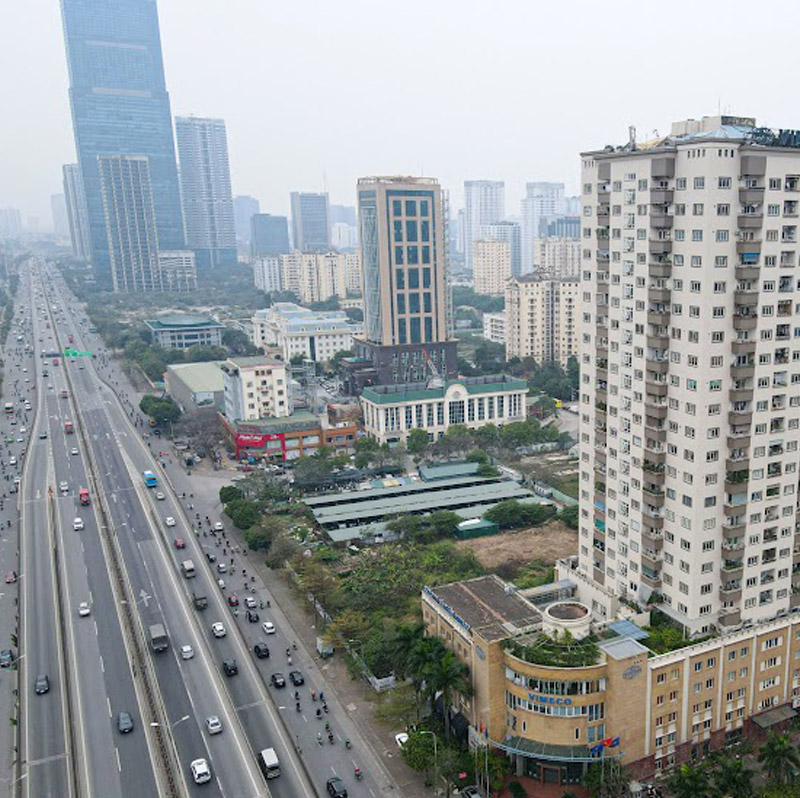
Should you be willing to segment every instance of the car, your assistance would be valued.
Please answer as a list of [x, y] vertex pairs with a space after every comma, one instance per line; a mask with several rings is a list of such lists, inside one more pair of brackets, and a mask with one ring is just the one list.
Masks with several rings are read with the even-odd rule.
[[169, 527], [173, 527], [177, 524], [176, 523], [175, 519], [172, 517], [166, 517], [165, 522], [166, 526]]
[[91, 610], [90, 606], [88, 602], [81, 602], [78, 606], [78, 613], [80, 617], [86, 617], [91, 614]]
[[216, 554], [210, 551], [208, 551], [207, 553], [206, 551], [206, 556], [209, 563], [214, 563], [216, 560]]
[[59, 484], [59, 489], [62, 494], [65, 494], [69, 492], [69, 486], [67, 482], [62, 480]]
[[47, 439], [48, 435], [46, 431], [43, 431], [39, 433], [39, 439]]
[[181, 646], [180, 649], [181, 658], [184, 660], [188, 660], [194, 658], [194, 653], [193, 649], [191, 645], [186, 644]]
[[265, 634], [270, 635], [275, 634], [276, 630], [274, 625], [271, 621], [266, 621], [262, 623], [262, 628]]
[[205, 719], [206, 727], [207, 731], [209, 735], [213, 735], [221, 733], [223, 730], [223, 726], [221, 721], [218, 716], [212, 715]]
[[238, 597], [234, 594], [231, 594], [228, 598], [228, 603], [231, 607], [235, 607], [239, 605], [239, 601]]
[[211, 781], [212, 775], [208, 764], [204, 757], [191, 761], [190, 768], [193, 779], [196, 784], [203, 784]]
[[19, 431], [21, 434], [25, 434], [27, 431], [25, 427], [21, 427]]
[[221, 579], [218, 579], [217, 582], [218, 585], [221, 590], [224, 590], [226, 586], [225, 580]]
[[12, 570], [5, 574], [5, 584], [11, 584], [16, 583], [18, 576], [16, 571]]
[[273, 686], [277, 688], [281, 688], [285, 687], [286, 683], [285, 678], [282, 673], [277, 672], [272, 674], [270, 680]]
[[396, 744], [401, 749], [409, 739], [409, 735], [405, 732], [401, 732], [394, 735]]
[[73, 528], [76, 532], [84, 529], [84, 521], [80, 518], [75, 518], [73, 522]]
[[9, 466], [13, 466], [17, 465], [17, 458], [14, 456], [10, 456], [8, 462]]
[[123, 711], [118, 714], [117, 721], [117, 725], [119, 732], [124, 734], [132, 731], [134, 727], [133, 720], [130, 713]]
[[238, 674], [238, 666], [235, 659], [230, 658], [223, 660], [222, 666], [223, 664], [223, 670], [226, 676], [232, 676]]
[[246, 607], [250, 609], [254, 609], [257, 607], [257, 603], [255, 599], [251, 596], [246, 596], [244, 602]]
[[296, 670], [294, 670], [289, 673], [289, 677], [294, 687], [300, 686], [304, 684], [304, 678], [301, 672]]
[[15, 426], [17, 425], [17, 420], [15, 419], [11, 419], [10, 421], [10, 425]]
[[219, 521], [218, 521], [214, 523], [214, 527], [213, 527], [215, 531], [221, 531], [225, 530], [223, 524]]
[[164, 493], [160, 491], [155, 492], [155, 498], [158, 500], [165, 500], [166, 497]]
[[40, 674], [35, 677], [34, 689], [36, 695], [42, 695], [48, 693], [50, 689], [50, 684], [48, 675], [44, 674]]
[[14, 663], [15, 657], [13, 651], [9, 649], [4, 650], [0, 651], [0, 667], [4, 668], [8, 668]]
[[348, 793], [341, 778], [337, 777], [332, 777], [327, 780], [326, 787], [328, 794], [333, 798], [348, 798]]
[[214, 622], [211, 627], [212, 632], [215, 638], [221, 638], [226, 636], [226, 630], [224, 625], [220, 622]]
[[72, 447], [71, 452], [70, 452], [72, 456], [77, 456], [79, 455], [79, 451], [77, 447]]
[[254, 610], [248, 609], [246, 613], [246, 618], [248, 622], [253, 623], [257, 623], [260, 617], [258, 613]]
[[461, 789], [460, 794], [463, 798], [485, 798], [484, 793], [480, 789], [480, 788], [474, 785], [470, 785]]
[[262, 659], [269, 658], [270, 654], [268, 646], [264, 642], [259, 642], [254, 645], [254, 652], [257, 658]]
[[186, 546], [185, 540], [182, 538], [175, 538], [174, 540], [174, 544], [176, 549], [184, 549]]
[[223, 562], [218, 562], [217, 565], [217, 572], [221, 574], [226, 573], [227, 571], [227, 563]]

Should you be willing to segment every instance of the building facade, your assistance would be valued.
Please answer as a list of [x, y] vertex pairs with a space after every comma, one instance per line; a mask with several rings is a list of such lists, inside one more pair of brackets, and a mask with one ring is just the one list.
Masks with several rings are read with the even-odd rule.
[[521, 202], [522, 228], [522, 273], [526, 274], [533, 270], [533, 249], [535, 239], [547, 235], [547, 225], [553, 218], [564, 214], [564, 184], [549, 182], [531, 182], [526, 184], [526, 195]]
[[576, 278], [580, 277], [582, 247], [582, 241], [578, 238], [548, 237], [542, 237], [533, 240], [533, 266], [532, 273], [557, 278]]
[[278, 292], [284, 290], [283, 285], [283, 265], [280, 257], [256, 257], [252, 261], [254, 276], [254, 283], [256, 288], [266, 293]]
[[185, 292], [196, 290], [197, 286], [197, 274], [195, 254], [192, 250], [160, 250], [158, 254], [159, 266], [161, 272], [162, 290], [166, 291]]
[[259, 213], [251, 216], [250, 225], [250, 253], [253, 258], [268, 257], [274, 257], [291, 252], [288, 230], [288, 221], [286, 217]]
[[519, 223], [511, 221], [501, 221], [495, 223], [482, 225], [479, 231], [479, 239], [491, 239], [508, 242], [510, 250], [510, 260], [511, 276], [518, 276], [522, 275], [521, 240], [521, 228]]
[[73, 255], [77, 258], [83, 260], [88, 260], [91, 252], [89, 234], [88, 215], [79, 164], [64, 164], [62, 170], [63, 186]]
[[757, 127], [754, 119], [721, 116], [674, 123], [671, 134], [647, 145], [582, 154], [584, 239], [581, 389], [581, 571], [617, 594], [640, 600], [658, 591], [666, 613], [692, 633], [763, 621], [796, 607], [800, 593], [797, 559], [797, 430], [800, 426], [800, 377], [794, 365], [800, 354], [793, 320], [800, 294], [795, 274], [798, 262], [798, 210], [800, 206], [800, 153], [781, 134]]
[[283, 360], [288, 363], [296, 356], [322, 363], [328, 362], [335, 354], [352, 349], [353, 336], [363, 332], [363, 325], [351, 322], [344, 311], [311, 311], [294, 303], [278, 302], [267, 309], [256, 311], [252, 319], [253, 333], [253, 343], [257, 346], [267, 348], [278, 347], [282, 353]]
[[469, 273], [473, 267], [473, 261], [474, 241], [484, 236], [482, 229], [485, 225], [498, 223], [505, 217], [505, 187], [503, 181], [485, 180], [470, 180], [464, 182], [464, 242], [465, 265]]
[[496, 313], [484, 313], [482, 321], [483, 325], [483, 337], [488, 340], [497, 343], [505, 345], [506, 341], [506, 313], [505, 311]]
[[224, 410], [224, 391], [223, 374], [221, 367], [224, 361], [212, 361], [200, 363], [178, 363], [168, 365], [164, 376], [166, 392], [178, 405], [185, 414], [201, 410]]
[[230, 422], [249, 421], [265, 418], [281, 418], [291, 415], [292, 409], [286, 364], [281, 361], [262, 357], [245, 357], [241, 358], [229, 358], [221, 367], [223, 374], [224, 414]]
[[293, 292], [302, 303], [322, 302], [334, 297], [345, 298], [350, 294], [360, 294], [362, 289], [362, 278], [360, 253], [303, 253], [296, 251], [290, 254], [280, 256], [283, 290]]
[[474, 289], [476, 293], [487, 295], [500, 296], [505, 295], [506, 283], [512, 274], [511, 259], [511, 250], [509, 242], [493, 239], [479, 239], [473, 242], [473, 271]]
[[154, 344], [166, 349], [187, 349], [195, 345], [206, 346], [221, 346], [222, 342], [221, 334], [225, 327], [210, 316], [194, 315], [170, 315], [144, 321]]
[[449, 427], [458, 424], [474, 429], [490, 424], [499, 426], [525, 420], [525, 399], [527, 392], [527, 383], [502, 374], [482, 377], [463, 377], [449, 381], [437, 387], [428, 382], [403, 385], [377, 385], [364, 388], [361, 395], [365, 433], [380, 443], [394, 444], [406, 441], [411, 430], [419, 428], [426, 431], [431, 441], [439, 440]]
[[290, 196], [292, 221], [293, 249], [302, 252], [314, 252], [321, 253], [328, 252], [331, 247], [331, 236], [329, 198], [327, 193], [292, 192]]
[[21, 213], [17, 208], [0, 208], [0, 236], [7, 237], [16, 237], [22, 234], [23, 230]]
[[257, 198], [247, 195], [238, 195], [233, 198], [235, 227], [237, 242], [240, 251], [245, 252], [250, 252], [251, 228], [251, 221], [252, 217], [260, 212], [260, 204]]
[[54, 236], [61, 238], [65, 238], [70, 235], [65, 195], [62, 193], [51, 195], [50, 202]]
[[[63, 0], [61, 5], [70, 83], [69, 91], [76, 148], [86, 202], [92, 265], [99, 283], [110, 288], [113, 284], [110, 244], [116, 236], [106, 229], [106, 215], [101, 188], [100, 159], [109, 156], [134, 156], [148, 158], [157, 238], [164, 250], [184, 249], [185, 240], [169, 98], [165, 83], [156, 3], [137, 0], [119, 0], [111, 10], [105, 0]], [[132, 231], [138, 224], [129, 221], [125, 226]]]
[[505, 295], [506, 341], [506, 357], [533, 358], [539, 363], [555, 361], [565, 367], [569, 358], [578, 355], [580, 322], [580, 282], [576, 279], [551, 280], [534, 274], [507, 281]]
[[175, 117], [175, 130], [180, 166], [180, 181], [186, 233], [186, 247], [195, 252], [200, 267], [235, 264], [237, 260], [235, 221], [225, 123], [223, 119], [194, 117]]

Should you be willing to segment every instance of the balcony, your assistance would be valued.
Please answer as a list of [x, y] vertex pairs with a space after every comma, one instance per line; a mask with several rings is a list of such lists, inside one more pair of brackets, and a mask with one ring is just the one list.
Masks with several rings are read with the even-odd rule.
[[731, 343], [732, 352], [737, 355], [742, 354], [750, 355], [755, 353], [756, 345], [756, 341], [748, 339], [747, 340], [737, 339]]
[[736, 331], [751, 331], [756, 329], [758, 322], [758, 317], [756, 312], [751, 312], [747, 313], [735, 313], [733, 316], [733, 326]]
[[646, 391], [649, 395], [656, 397], [666, 397], [668, 392], [668, 386], [666, 380], [657, 380], [646, 377], [645, 381]]
[[740, 579], [743, 574], [743, 561], [740, 559], [727, 558], [722, 560], [721, 569], [725, 578], [732, 579], [730, 578]]
[[740, 599], [742, 594], [741, 585], [740, 581], [731, 581], [722, 584], [720, 587], [720, 594], [728, 601], [736, 601]]
[[733, 409], [728, 412], [728, 421], [731, 426], [742, 426], [751, 424], [753, 414], [751, 409], [748, 407], [745, 409]]
[[671, 228], [673, 225], [674, 219], [672, 215], [661, 209], [657, 210], [651, 208], [650, 217], [650, 226], [654, 228], [663, 229]]
[[743, 538], [732, 538], [729, 540], [724, 540], [722, 546], [723, 551], [727, 554], [734, 556], [735, 555], [742, 555], [744, 552], [745, 546]]
[[648, 300], [651, 302], [669, 302], [671, 298], [671, 292], [668, 287], [660, 286], [648, 286]]
[[730, 457], [726, 459], [726, 470], [728, 474], [738, 473], [743, 471], [746, 472], [749, 470], [750, 458], [746, 455], [738, 457]]
[[669, 362], [667, 358], [661, 357], [646, 357], [646, 369], [654, 374], [662, 375], [667, 373], [669, 369]]
[[738, 264], [735, 269], [735, 276], [737, 280], [758, 280], [760, 276], [760, 268], [758, 265], [746, 264]]
[[643, 565], [647, 565], [654, 574], [658, 574], [660, 566], [662, 560], [661, 553], [656, 551], [645, 548], [642, 548], [641, 553], [643, 561]]
[[762, 242], [760, 238], [752, 238], [750, 239], [742, 239], [738, 240], [736, 245], [738, 254], [752, 254], [759, 253]]
[[674, 189], [658, 187], [650, 190], [650, 201], [652, 205], [667, 205], [672, 203], [674, 199]]
[[765, 188], [763, 187], [740, 187], [739, 192], [739, 201], [743, 204], [763, 204]]
[[655, 420], [662, 421], [665, 419], [668, 413], [668, 406], [665, 404], [658, 404], [658, 405], [647, 402], [645, 405], [645, 411], [647, 415]]
[[664, 254], [668, 254], [672, 252], [672, 241], [667, 239], [653, 239], [651, 238], [649, 242], [649, 249], [650, 253], [659, 255]]
[[660, 571], [651, 571], [643, 565], [642, 568], [642, 578], [644, 583], [653, 588], [660, 590], [661, 584]]
[[656, 261], [651, 260], [649, 264], [648, 272], [649, 278], [669, 278], [672, 274], [672, 263], [670, 259], [667, 258], [662, 260]]
[[741, 229], [751, 229], [760, 228], [763, 224], [763, 213], [759, 212], [753, 212], [749, 213], [738, 214], [738, 227]]
[[759, 289], [755, 286], [737, 287], [734, 290], [734, 302], [738, 305], [752, 306], [757, 304], [759, 300]]
[[731, 366], [731, 376], [736, 380], [752, 379], [754, 377], [755, 369], [755, 365], [754, 361], [739, 362], [734, 361]]

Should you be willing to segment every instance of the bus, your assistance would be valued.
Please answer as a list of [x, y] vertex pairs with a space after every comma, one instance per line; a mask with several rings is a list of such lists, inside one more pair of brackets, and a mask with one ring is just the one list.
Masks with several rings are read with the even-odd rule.
[[261, 771], [266, 779], [275, 778], [281, 774], [280, 766], [278, 758], [273, 748], [266, 748], [259, 752], [258, 757], [258, 763]]
[[89, 505], [90, 501], [89, 492], [87, 488], [79, 488], [79, 501], [81, 505]]
[[145, 470], [143, 473], [144, 484], [148, 487], [157, 487], [157, 480], [155, 474], [149, 470]]
[[8, 414], [13, 414], [14, 412], [14, 408], [13, 403], [9, 402], [5, 402], [5, 413]]
[[73, 427], [73, 423], [68, 420], [64, 422], [65, 435], [66, 434], [73, 434], [74, 430]]

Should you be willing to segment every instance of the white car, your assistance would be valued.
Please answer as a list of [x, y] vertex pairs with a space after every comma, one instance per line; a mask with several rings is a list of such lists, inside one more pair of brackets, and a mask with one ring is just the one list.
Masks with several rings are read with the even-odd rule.
[[169, 527], [173, 527], [177, 524], [176, 523], [175, 519], [172, 517], [166, 517], [165, 522], [166, 526]]
[[205, 719], [206, 727], [209, 735], [218, 734], [222, 732], [223, 728], [221, 721], [218, 716], [213, 715]]
[[21, 427], [19, 431], [21, 434], [25, 434], [27, 431], [25, 427]]
[[194, 652], [192, 646], [187, 644], [180, 647], [180, 652], [182, 660], [188, 660], [194, 658]]
[[10, 466], [13, 466], [17, 465], [17, 458], [13, 456], [11, 456], [8, 461]]
[[211, 627], [212, 632], [215, 638], [221, 638], [226, 636], [226, 630], [224, 625], [220, 622], [214, 622]]
[[251, 596], [247, 596], [244, 600], [245, 606], [249, 609], [254, 609], [257, 607], [257, 603], [255, 599]]
[[59, 489], [62, 494], [65, 494], [69, 492], [69, 487], [67, 482], [62, 480], [59, 484]]
[[77, 456], [79, 455], [79, 451], [77, 447], [73, 447], [71, 450], [71, 455], [73, 456]]
[[76, 532], [84, 529], [84, 521], [80, 518], [75, 518], [73, 522], [73, 528]]
[[262, 623], [262, 628], [265, 634], [270, 635], [275, 634], [276, 630], [274, 625], [271, 621], [266, 621]]
[[409, 734], [403, 732], [395, 734], [395, 741], [398, 747], [402, 748], [409, 739]]
[[165, 498], [166, 498], [164, 493], [158, 490], [155, 494], [156, 499], [159, 500], [165, 500]]
[[214, 530], [217, 531], [223, 531], [224, 529], [223, 525], [220, 521], [216, 521], [214, 525]]
[[211, 772], [208, 764], [206, 760], [202, 758], [191, 761], [190, 766], [193, 778], [196, 784], [203, 784], [212, 780]]
[[78, 613], [80, 617], [85, 617], [91, 615], [91, 610], [88, 602], [81, 602], [78, 607]]

